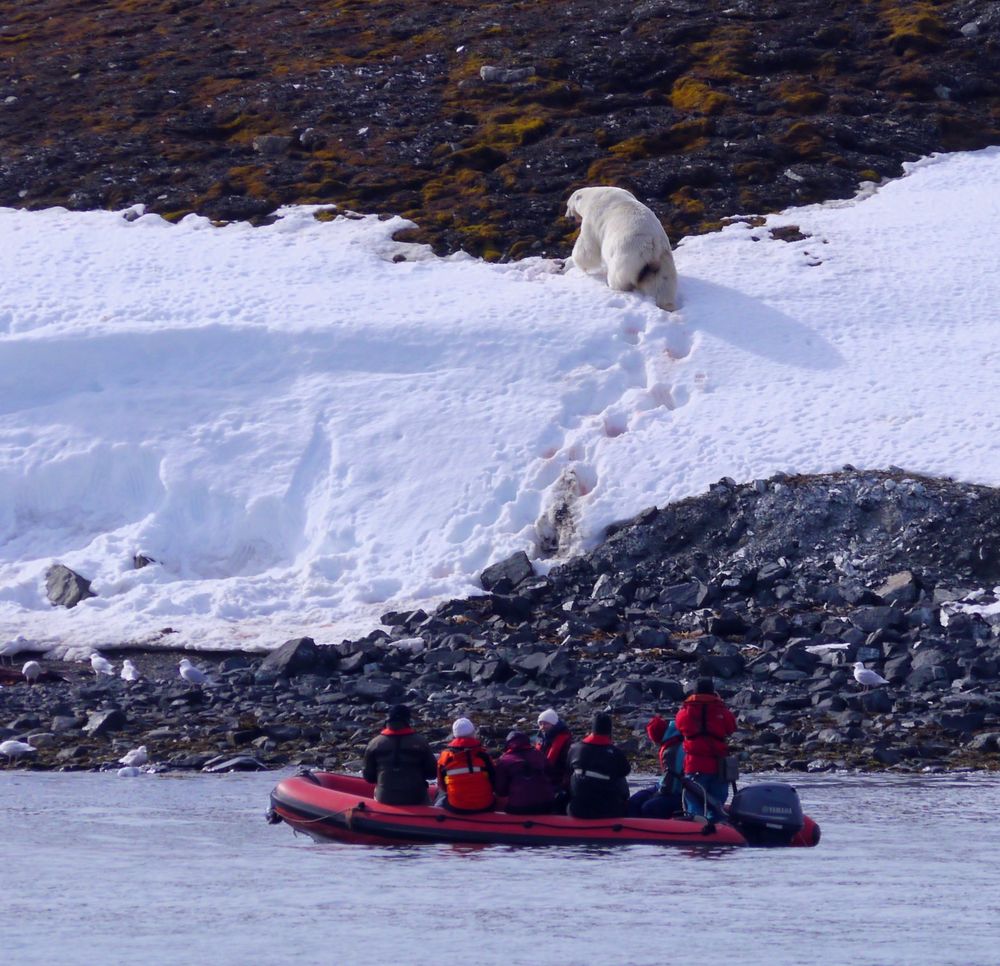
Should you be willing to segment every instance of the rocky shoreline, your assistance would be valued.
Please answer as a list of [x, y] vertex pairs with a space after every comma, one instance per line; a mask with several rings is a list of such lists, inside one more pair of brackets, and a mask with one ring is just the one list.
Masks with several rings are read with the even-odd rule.
[[[708, 492], [615, 525], [600, 546], [539, 576], [522, 553], [483, 572], [483, 595], [443, 603], [434, 612], [386, 613], [382, 627], [357, 640], [319, 646], [309, 638], [294, 640], [270, 654], [107, 650], [116, 667], [128, 656], [144, 676], [138, 683], [95, 676], [90, 667], [44, 660], [42, 679], [28, 685], [17, 666], [0, 672], [0, 739], [28, 740], [38, 751], [0, 767], [69, 770], [113, 769], [124, 752], [144, 743], [156, 769], [207, 770], [305, 765], [352, 771], [391, 703], [408, 702], [431, 740], [445, 742], [451, 719], [465, 713], [478, 722], [489, 747], [497, 749], [510, 727], [532, 730], [538, 711], [554, 705], [580, 734], [596, 710], [612, 710], [618, 738], [640, 772], [655, 772], [655, 755], [642, 730], [652, 712], [673, 713], [696, 676], [711, 674], [741, 724], [735, 743], [744, 771], [913, 770], [996, 769], [1000, 764], [1000, 613], [994, 589], [1000, 582], [1000, 490], [904, 473], [847, 469], [840, 473], [714, 484]], [[193, 657], [212, 679], [205, 687], [190, 686], [176, 674], [180, 656]], [[857, 659], [881, 673], [889, 684], [865, 693], [850, 673]], [[574, 507], [567, 505], [561, 518], [571, 528]]]

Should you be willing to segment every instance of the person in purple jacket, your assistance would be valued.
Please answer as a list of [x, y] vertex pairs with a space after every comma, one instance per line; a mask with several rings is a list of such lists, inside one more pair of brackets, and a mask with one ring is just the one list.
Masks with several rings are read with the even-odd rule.
[[519, 731], [511, 731], [507, 736], [503, 755], [496, 762], [495, 789], [500, 809], [509, 813], [518, 814], [546, 813], [551, 811], [555, 798], [555, 792], [545, 770], [546, 762], [544, 754], [533, 746], [527, 734]]

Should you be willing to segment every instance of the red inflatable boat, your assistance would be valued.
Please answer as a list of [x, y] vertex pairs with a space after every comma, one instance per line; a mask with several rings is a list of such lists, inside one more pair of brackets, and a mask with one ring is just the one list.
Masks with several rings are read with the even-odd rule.
[[332, 773], [307, 772], [282, 780], [272, 791], [268, 821], [283, 822], [317, 840], [336, 840], [359, 843], [418, 842], [469, 843], [523, 845], [596, 844], [657, 844], [678, 846], [817, 845], [820, 827], [802, 813], [793, 787], [781, 784], [751, 786], [736, 793], [726, 822], [707, 824], [702, 819], [682, 818], [660, 819], [626, 818], [586, 820], [563, 815], [515, 815], [499, 812], [459, 815], [434, 806], [394, 806], [375, 802], [372, 785], [358, 777]]

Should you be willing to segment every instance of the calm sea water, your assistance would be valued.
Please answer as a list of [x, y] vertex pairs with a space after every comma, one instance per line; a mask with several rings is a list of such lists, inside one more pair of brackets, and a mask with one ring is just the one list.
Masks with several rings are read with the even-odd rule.
[[537, 849], [500, 847], [408, 846], [372, 847], [317, 843], [262, 820], [277, 773], [186, 777], [0, 773], [0, 890], [0, 961], [13, 966], [32, 964], [425, 964], [664, 964], [690, 962], [745, 964], [1000, 964], [1000, 776], [795, 776], [805, 808], [823, 827], [823, 840], [817, 849], [733, 850], [704, 854], [659, 847]]

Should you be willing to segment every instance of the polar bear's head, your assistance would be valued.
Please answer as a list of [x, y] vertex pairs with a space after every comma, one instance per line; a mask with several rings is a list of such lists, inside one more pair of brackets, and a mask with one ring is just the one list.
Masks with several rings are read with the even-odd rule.
[[635, 196], [625, 189], [612, 186], [594, 186], [578, 189], [572, 193], [567, 203], [566, 217], [571, 217], [580, 222], [596, 205], [598, 209], [607, 207], [615, 202], [620, 202], [624, 201], [636, 203]]
[[567, 203], [566, 218], [574, 218], [578, 221], [581, 221], [583, 216], [581, 205], [585, 205], [585, 192], [589, 189], [578, 189], [572, 193]]

